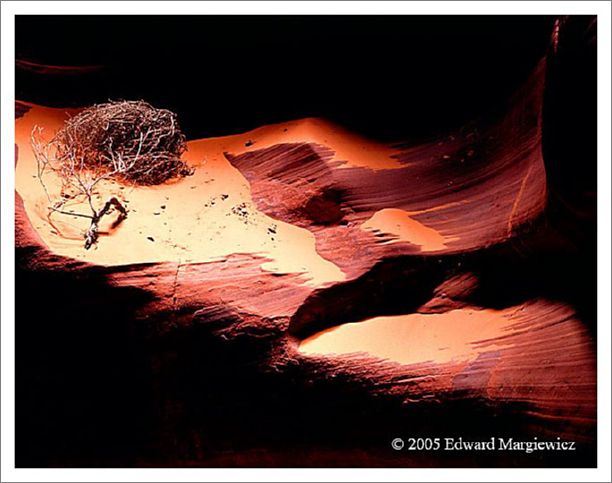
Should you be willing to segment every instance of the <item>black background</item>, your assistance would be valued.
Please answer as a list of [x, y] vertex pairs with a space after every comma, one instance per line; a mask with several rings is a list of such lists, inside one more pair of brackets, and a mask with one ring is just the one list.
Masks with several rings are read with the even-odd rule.
[[207, 16], [18, 16], [16, 20], [16, 58], [51, 65], [103, 65], [104, 69], [85, 75], [42, 75], [17, 69], [17, 99], [61, 107], [85, 105], [110, 99], [142, 99], [177, 112], [188, 138], [233, 134], [264, 124], [311, 116], [323, 116], [369, 136], [389, 141], [418, 139], [451, 130], [480, 115], [504, 110], [505, 99], [525, 78], [548, 49], [554, 18], [543, 16]]

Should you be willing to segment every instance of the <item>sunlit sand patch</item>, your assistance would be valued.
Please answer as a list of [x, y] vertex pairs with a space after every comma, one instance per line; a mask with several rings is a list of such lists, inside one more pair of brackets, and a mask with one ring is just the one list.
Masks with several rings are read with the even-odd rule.
[[401, 209], [388, 208], [378, 211], [360, 226], [364, 230], [391, 235], [393, 238], [389, 243], [400, 242], [407, 242], [415, 245], [419, 245], [422, 252], [439, 251], [447, 248], [447, 243], [453, 240], [453, 238], [449, 239], [443, 236], [436, 230], [428, 227], [409, 216], [409, 213]]
[[308, 355], [324, 355], [329, 356], [345, 354], [364, 353], [369, 356], [388, 360], [402, 364], [463, 362], [475, 359], [479, 354], [508, 346], [508, 342], [491, 340], [511, 333], [517, 321], [512, 319], [513, 310], [477, 310], [459, 309], [440, 314], [416, 314], [376, 317], [353, 323], [343, 324], [318, 333], [302, 341], [299, 346], [299, 352]]
[[396, 169], [406, 167], [393, 157], [398, 151], [386, 145], [369, 140], [340, 127], [326, 120], [315, 118], [307, 118], [299, 120], [265, 126], [243, 134], [217, 138], [213, 141], [220, 144], [224, 151], [237, 155], [273, 146], [280, 143], [313, 143], [323, 145], [334, 151], [333, 161], [344, 161], [340, 168], [359, 167], [375, 170]]
[[[343, 280], [346, 276], [336, 265], [320, 256], [315, 249], [315, 237], [308, 230], [270, 218], [258, 210], [252, 200], [249, 183], [227, 160], [223, 153], [228, 150], [227, 137], [189, 142], [184, 159], [196, 168], [194, 175], [154, 187], [121, 186], [113, 182], [100, 182], [97, 202], [100, 206], [112, 195], [117, 196], [129, 209], [128, 218], [116, 228], [111, 227], [115, 217], [107, 216], [102, 221], [99, 243], [90, 250], [84, 250], [83, 235], [89, 224], [89, 219], [76, 217], [77, 213], [89, 213], [85, 202], [66, 207], [75, 211], [75, 216], [48, 213], [48, 201], [36, 175], [36, 162], [30, 147], [30, 133], [35, 124], [43, 126], [48, 137], [60, 128], [66, 116], [64, 110], [34, 107], [16, 122], [16, 141], [20, 152], [16, 172], [16, 188], [23, 200], [28, 217], [45, 243], [54, 253], [100, 265], [113, 266], [139, 263], [177, 261], [186, 263], [220, 260], [233, 253], [247, 253], [267, 258], [261, 269], [279, 273], [302, 274], [308, 285], [317, 286]], [[49, 189], [54, 189], [55, 180], [48, 178]]]

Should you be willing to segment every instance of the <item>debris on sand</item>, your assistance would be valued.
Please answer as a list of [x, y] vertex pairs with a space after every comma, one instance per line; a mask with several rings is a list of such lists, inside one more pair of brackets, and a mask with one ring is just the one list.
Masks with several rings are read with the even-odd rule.
[[250, 214], [247, 208], [247, 206], [245, 202], [243, 202], [239, 204], [232, 207], [231, 212], [241, 218], [244, 223], [248, 224]]

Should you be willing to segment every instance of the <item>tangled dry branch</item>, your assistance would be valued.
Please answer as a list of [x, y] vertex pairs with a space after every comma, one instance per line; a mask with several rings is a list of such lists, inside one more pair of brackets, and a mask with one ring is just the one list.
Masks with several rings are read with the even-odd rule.
[[[174, 113], [164, 109], [157, 109], [143, 101], [120, 101], [95, 105], [68, 119], [63, 127], [47, 143], [42, 139], [42, 128], [35, 126], [32, 133], [31, 142], [38, 166], [38, 177], [49, 199], [51, 211], [91, 219], [91, 224], [85, 235], [85, 249], [90, 247], [97, 241], [99, 220], [114, 207], [120, 212], [119, 222], [127, 216], [127, 211], [115, 197], [110, 198], [100, 210], [94, 205], [93, 195], [98, 184], [103, 180], [110, 179], [137, 185], [158, 185], [174, 177], [190, 175], [192, 171], [180, 158], [186, 148], [185, 137], [181, 131]], [[85, 198], [92, 214], [81, 214], [64, 211], [66, 202]], [[44, 177], [52, 171], [61, 181], [60, 193], [50, 194]]]

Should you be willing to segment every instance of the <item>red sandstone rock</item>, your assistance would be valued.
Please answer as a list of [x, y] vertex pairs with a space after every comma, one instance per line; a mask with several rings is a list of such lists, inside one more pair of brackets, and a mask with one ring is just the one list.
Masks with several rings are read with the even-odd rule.
[[[545, 66], [543, 61], [513, 101], [506, 117], [494, 125], [465, 130], [424, 145], [374, 146], [363, 140], [368, 159], [355, 155], [355, 138], [346, 136], [325, 122], [311, 119], [264, 128], [217, 142], [211, 149], [205, 140], [190, 143], [192, 153], [226, 157], [211, 161], [219, 174], [235, 168], [248, 180], [253, 206], [274, 221], [294, 225], [314, 235], [317, 256], [336, 267], [343, 276], [316, 281], [317, 268], [287, 269], [278, 251], [237, 250], [212, 259], [174, 256], [174, 250], [147, 262], [135, 248], [134, 257], [97, 264], [48, 245], [49, 233], [41, 234], [26, 184], [17, 184], [16, 239], [18, 270], [18, 323], [31, 325], [33, 372], [40, 371], [48, 386], [84, 385], [87, 411], [57, 416], [66, 394], [50, 397], [50, 415], [67, 424], [75, 442], [90, 440], [75, 422], [92, 418], [92, 431], [108, 431], [97, 422], [95, 412], [107, 410], [116, 417], [109, 427], [125, 431], [128, 449], [105, 452], [93, 443], [80, 453], [73, 447], [51, 450], [44, 464], [76, 464], [293, 465], [534, 465], [525, 454], [465, 455], [394, 452], [388, 447], [393, 437], [458, 435], [470, 439], [495, 436], [574, 440], [580, 445], [579, 463], [591, 462], [595, 439], [595, 350], [592, 333], [570, 300], [563, 300], [562, 281], [551, 282], [547, 270], [564, 256], [563, 247], [549, 251], [549, 240], [557, 234], [546, 225], [547, 182], [542, 153], [542, 112]], [[535, 464], [562, 464], [562, 455], [544, 454]], [[285, 253], [293, 254], [292, 239], [278, 241]], [[23, 116], [40, 108], [19, 104], [18, 115]], [[69, 362], [59, 362], [55, 351], [74, 353]], [[264, 235], [274, 237], [280, 229], [261, 224]], [[106, 390], [126, 403], [113, 406]], [[450, 340], [452, 348], [439, 346], [438, 339]], [[540, 288], [534, 281], [546, 280], [552, 285]], [[550, 266], [536, 260], [552, 255]], [[342, 149], [357, 157], [342, 160]], [[134, 212], [121, 230], [130, 230]], [[193, 246], [204, 243], [202, 230]], [[29, 148], [19, 144], [18, 157]], [[474, 320], [490, 315], [483, 325]], [[274, 261], [280, 269], [265, 268]], [[360, 323], [372, 328], [361, 332]]]

